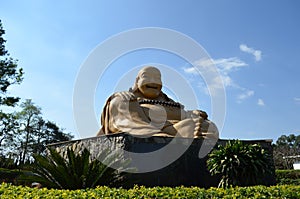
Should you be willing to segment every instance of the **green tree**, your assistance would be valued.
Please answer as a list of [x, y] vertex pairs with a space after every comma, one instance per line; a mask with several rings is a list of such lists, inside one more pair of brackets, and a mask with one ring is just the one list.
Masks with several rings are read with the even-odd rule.
[[16, 97], [7, 96], [7, 91], [8, 87], [14, 84], [19, 84], [22, 82], [23, 78], [23, 69], [21, 68], [18, 69], [17, 65], [17, 61], [11, 58], [8, 52], [5, 48], [5, 44], [6, 40], [3, 37], [4, 33], [5, 35], [5, 30], [3, 29], [1, 19], [0, 21], [0, 105], [14, 106], [19, 100], [19, 99], [20, 98]]
[[16, 121], [19, 127], [14, 135], [12, 139], [8, 144], [10, 144], [11, 152], [19, 164], [23, 165], [26, 161], [33, 160], [32, 155], [35, 154], [44, 154], [46, 147], [46, 145], [51, 143], [71, 140], [72, 136], [68, 133], [63, 132], [54, 122], [46, 121], [42, 118], [41, 108], [37, 106], [29, 99], [28, 99], [19, 106], [22, 108], [20, 112], [16, 112], [15, 115]]
[[18, 161], [20, 164], [24, 164], [25, 160], [29, 158], [32, 152], [32, 147], [35, 143], [36, 142], [37, 130], [39, 123], [42, 118], [41, 117], [41, 108], [36, 106], [30, 99], [28, 99], [19, 106], [23, 109], [20, 112], [16, 113], [16, 117], [19, 123], [20, 127], [18, 131], [18, 133], [16, 137], [15, 147], [19, 149], [18, 154]]
[[46, 150], [46, 146], [50, 144], [64, 141], [68, 141], [72, 139], [73, 137], [70, 133], [66, 133], [53, 122], [49, 121], [45, 121], [42, 119], [40, 119], [39, 123], [38, 121], [36, 136], [36, 141], [34, 145], [33, 146], [33, 153], [38, 154], [43, 154]]
[[291, 135], [286, 136], [288, 135], [281, 135], [276, 142], [276, 145], [279, 146], [286, 146], [290, 148], [300, 148], [300, 135], [297, 136], [293, 134], [289, 134]]
[[220, 145], [209, 154], [209, 158], [207, 161], [207, 165], [210, 172], [213, 175], [219, 174], [221, 176], [221, 180], [218, 187], [223, 187], [225, 188], [231, 185], [236, 186], [247, 186], [261, 184], [264, 177], [270, 170], [269, 165], [269, 160], [270, 156], [260, 145], [256, 144], [245, 144], [238, 140], [232, 140], [227, 142], [225, 146]]
[[45, 149], [45, 145], [50, 143], [69, 140], [73, 137], [69, 134], [65, 133], [53, 122], [45, 121], [41, 115], [41, 108], [35, 105], [31, 100], [27, 100], [21, 104], [22, 111], [15, 113], [10, 113], [3, 111], [3, 108], [8, 106], [13, 107], [17, 105], [20, 98], [8, 95], [8, 88], [12, 85], [20, 84], [23, 79], [23, 69], [17, 67], [17, 61], [10, 57], [9, 53], [5, 48], [5, 44], [6, 40], [3, 38], [5, 31], [2, 26], [2, 23], [0, 19], [0, 153], [1, 157], [6, 158], [7, 156], [15, 159], [22, 164], [31, 157], [31, 153], [42, 153]]
[[0, 149], [1, 153], [4, 147], [5, 149], [5, 144], [13, 141], [14, 135], [16, 135], [16, 132], [18, 128], [18, 123], [16, 122], [16, 118], [14, 114], [10, 113], [6, 113], [0, 112], [0, 133], [1, 131], [0, 138]]
[[298, 160], [300, 160], [299, 156], [298, 159], [297, 156], [300, 155], [300, 135], [291, 134], [289, 135], [281, 135], [277, 140], [275, 144], [273, 144], [273, 154], [275, 166], [276, 169], [292, 169], [293, 167], [293, 163]]
[[5, 44], [6, 40], [3, 38], [5, 31], [3, 28], [1, 20], [0, 21], [0, 152], [2, 156], [4, 152], [5, 143], [8, 143], [13, 137], [14, 132], [17, 127], [13, 114], [7, 113], [3, 110], [3, 106], [15, 106], [19, 99], [18, 97], [9, 96], [7, 92], [9, 87], [12, 85], [21, 83], [23, 79], [23, 69], [17, 67], [17, 61], [10, 57], [9, 53], [5, 48]]

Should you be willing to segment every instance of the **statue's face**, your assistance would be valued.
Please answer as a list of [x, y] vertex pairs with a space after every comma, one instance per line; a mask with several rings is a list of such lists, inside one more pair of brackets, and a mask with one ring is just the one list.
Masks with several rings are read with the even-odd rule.
[[139, 75], [137, 84], [140, 91], [144, 96], [145, 98], [154, 99], [158, 97], [161, 91], [162, 86], [161, 77], [160, 71], [158, 69], [151, 67], [150, 67], [141, 71], [141, 72]]

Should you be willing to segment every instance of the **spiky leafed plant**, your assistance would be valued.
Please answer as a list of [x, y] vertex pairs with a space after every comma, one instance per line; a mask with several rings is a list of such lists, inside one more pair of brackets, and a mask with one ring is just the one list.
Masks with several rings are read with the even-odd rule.
[[269, 164], [269, 154], [258, 144], [246, 144], [238, 140], [233, 140], [228, 142], [225, 146], [220, 145], [210, 153], [207, 161], [207, 165], [210, 173], [213, 175], [219, 174], [221, 177], [218, 187], [221, 187], [225, 188], [231, 185], [236, 186], [248, 186], [253, 185], [260, 184], [266, 173], [270, 171], [268, 170]]
[[[49, 155], [45, 156], [39, 155], [34, 155], [35, 161], [32, 170], [35, 175], [27, 178], [39, 182], [47, 187], [66, 189], [75, 189], [92, 188], [101, 185], [116, 185], [117, 182], [121, 182], [125, 175], [126, 167], [129, 163], [129, 160], [124, 159], [118, 151], [114, 151], [102, 150], [97, 158], [91, 161], [90, 156], [90, 152], [86, 149], [83, 150], [81, 154], [75, 154], [73, 150], [69, 149], [67, 151], [67, 158], [63, 158], [55, 149], [49, 149]], [[112, 168], [119, 168], [117, 170]]]

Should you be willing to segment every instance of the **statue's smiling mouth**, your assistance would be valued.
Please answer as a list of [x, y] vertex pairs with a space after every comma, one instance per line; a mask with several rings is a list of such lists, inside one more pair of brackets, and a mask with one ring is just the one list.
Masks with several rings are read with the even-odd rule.
[[158, 85], [148, 84], [147, 83], [146, 88], [154, 89], [158, 89], [160, 87]]
[[156, 86], [150, 86], [146, 85], [147, 88], [155, 89], [159, 88]]

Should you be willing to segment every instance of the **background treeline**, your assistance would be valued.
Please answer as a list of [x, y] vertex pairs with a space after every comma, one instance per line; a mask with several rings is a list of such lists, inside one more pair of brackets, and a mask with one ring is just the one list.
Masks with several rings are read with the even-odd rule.
[[289, 135], [281, 135], [273, 145], [273, 156], [276, 170], [277, 169], [293, 169], [293, 163], [298, 162], [300, 162], [300, 135], [291, 134]]
[[32, 154], [41, 154], [44, 152], [46, 144], [62, 141], [66, 141], [72, 139], [72, 135], [66, 132], [55, 124], [56, 123], [43, 118], [42, 115], [41, 108], [34, 104], [34, 102], [30, 99], [23, 100], [16, 96], [11, 96], [8, 89], [13, 85], [18, 85], [23, 81], [24, 75], [23, 69], [17, 66], [17, 60], [13, 59], [5, 48], [5, 44], [6, 40], [4, 38], [5, 31], [0, 20], [0, 167], [5, 168], [15, 168], [23, 165], [27, 162], [33, 161]]

